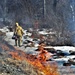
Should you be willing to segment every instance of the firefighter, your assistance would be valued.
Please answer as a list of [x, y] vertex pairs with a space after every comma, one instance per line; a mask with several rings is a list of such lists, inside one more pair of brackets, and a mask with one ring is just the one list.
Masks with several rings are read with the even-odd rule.
[[14, 33], [16, 37], [15, 40], [15, 44], [17, 47], [17, 44], [20, 48], [21, 47], [22, 41], [22, 37], [24, 33], [22, 27], [20, 26], [19, 25], [16, 21]]

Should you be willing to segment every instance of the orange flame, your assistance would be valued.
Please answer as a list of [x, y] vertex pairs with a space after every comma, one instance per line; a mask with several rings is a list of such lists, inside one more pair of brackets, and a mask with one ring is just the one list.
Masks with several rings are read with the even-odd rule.
[[[7, 53], [12, 56], [12, 58], [16, 59], [17, 60], [22, 60], [20, 61], [26, 60], [27, 61], [35, 67], [39, 69], [38, 70], [42, 72], [43, 73], [45, 74], [43, 75], [59, 75], [58, 71], [57, 70], [57, 65], [55, 64], [50, 64], [46, 62], [46, 57], [43, 55], [46, 53], [40, 53], [38, 58], [34, 55], [27, 54], [24, 52], [16, 48], [14, 49], [16, 50], [12, 51], [9, 49], [10, 48], [4, 45], [1, 45], [2, 49], [10, 52]], [[42, 59], [39, 59], [40, 58]]]
[[[57, 71], [57, 66], [53, 64], [54, 65], [47, 64], [46, 62], [40, 61], [40, 60], [35, 57], [37, 56], [32, 55], [28, 55], [23, 52], [22, 51], [20, 56], [18, 52], [9, 52], [9, 54], [11, 54], [14, 59], [19, 60], [23, 60], [21, 61], [26, 60], [31, 64], [37, 68], [38, 68], [38, 70], [42, 72], [46, 75], [59, 75]], [[22, 56], [22, 54], [23, 54], [23, 55]]]

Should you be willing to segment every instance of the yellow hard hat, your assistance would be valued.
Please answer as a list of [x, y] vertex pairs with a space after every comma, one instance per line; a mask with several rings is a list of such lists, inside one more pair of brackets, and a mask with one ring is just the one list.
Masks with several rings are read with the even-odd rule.
[[17, 21], [16, 24], [17, 27], [19, 25]]

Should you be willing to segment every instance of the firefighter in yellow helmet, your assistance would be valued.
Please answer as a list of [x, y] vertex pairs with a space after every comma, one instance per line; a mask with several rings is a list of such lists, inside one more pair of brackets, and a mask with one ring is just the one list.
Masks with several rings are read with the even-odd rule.
[[19, 25], [16, 21], [14, 33], [16, 37], [15, 40], [15, 44], [17, 47], [17, 44], [20, 48], [21, 47], [22, 41], [22, 37], [24, 33], [22, 27], [20, 26]]

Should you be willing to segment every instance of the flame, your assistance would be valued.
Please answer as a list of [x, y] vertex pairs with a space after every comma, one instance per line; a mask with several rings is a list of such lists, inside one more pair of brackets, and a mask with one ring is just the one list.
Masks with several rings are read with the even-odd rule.
[[55, 64], [50, 64], [46, 62], [46, 60], [45, 53], [40, 53], [37, 59], [37, 56], [29, 54], [27, 54], [21, 50], [20, 50], [16, 47], [14, 51], [13, 49], [13, 51], [9, 49], [9, 47], [4, 45], [0, 45], [4, 51], [5, 50], [9, 52], [7, 53], [12, 56], [13, 59], [20, 60], [22, 61], [25, 60], [29, 63], [33, 65], [34, 67], [39, 68], [37, 69], [45, 75], [59, 75], [58, 71], [57, 70], [57, 65]]
[[25, 54], [24, 52], [20, 51], [21, 53], [20, 54], [22, 55], [19, 55], [19, 52], [17, 50], [16, 52], [12, 51], [14, 52], [9, 52], [10, 56], [11, 54], [13, 58], [17, 60], [21, 60], [21, 61], [25, 60], [29, 61], [27, 62], [31, 64], [35, 67], [39, 69], [38, 70], [42, 72], [46, 75], [60, 75], [58, 73], [56, 64], [55, 64], [51, 65], [53, 64], [50, 65], [49, 63], [43, 62], [43, 59], [42, 61], [38, 59], [37, 59], [35, 55]]

